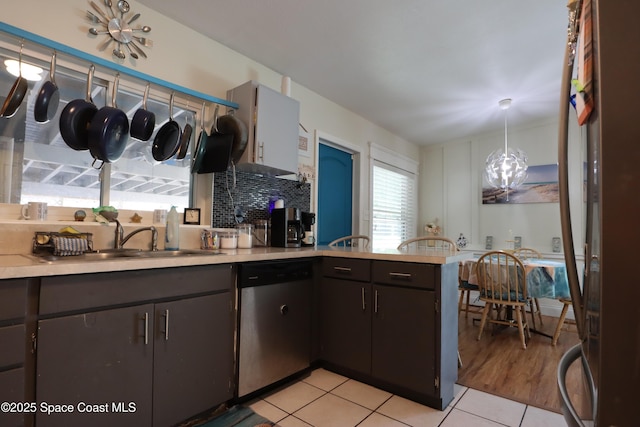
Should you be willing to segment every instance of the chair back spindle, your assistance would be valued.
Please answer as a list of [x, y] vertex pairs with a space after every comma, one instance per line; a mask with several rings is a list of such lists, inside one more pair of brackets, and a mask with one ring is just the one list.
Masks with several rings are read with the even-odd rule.
[[329, 247], [356, 247], [364, 249], [369, 249], [370, 240], [368, 236], [364, 235], [349, 235], [339, 238], [338, 238], [329, 243]]

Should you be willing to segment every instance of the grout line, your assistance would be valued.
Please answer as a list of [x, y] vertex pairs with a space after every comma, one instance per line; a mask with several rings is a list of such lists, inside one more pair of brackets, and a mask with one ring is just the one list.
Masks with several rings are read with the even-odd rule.
[[[398, 395], [392, 394], [373, 410], [358, 403], [346, 398], [333, 393], [336, 389], [350, 381], [357, 381], [352, 379], [345, 377], [347, 379], [336, 386], [327, 391], [316, 386], [301, 379], [299, 382], [303, 382], [307, 385], [311, 386], [318, 390], [322, 391], [321, 395], [302, 406], [292, 413], [264, 399], [261, 399], [270, 405], [279, 409], [286, 414], [283, 418], [276, 422], [276, 426], [281, 421], [290, 416], [304, 423], [310, 424], [294, 414], [306, 407], [329, 394], [345, 401], [366, 409], [369, 413], [364, 419], [359, 422], [354, 427], [361, 425], [364, 421], [370, 418], [374, 413], [397, 422], [403, 425], [411, 427], [411, 425], [377, 411], [391, 399]], [[458, 409], [457, 406], [463, 398], [472, 388], [458, 384], [463, 389], [461, 393], [457, 398], [454, 405], [446, 407], [443, 411], [448, 411], [438, 426], [442, 426], [446, 419], [450, 416], [454, 409], [474, 416], [488, 421], [497, 425], [504, 426], [504, 424], [463, 409]], [[531, 405], [525, 404], [525, 408], [518, 426], [521, 426]], [[281, 388], [284, 389], [296, 383], [295, 382]], [[504, 399], [516, 402], [515, 400], [504, 398]], [[546, 411], [544, 408], [538, 408]]]

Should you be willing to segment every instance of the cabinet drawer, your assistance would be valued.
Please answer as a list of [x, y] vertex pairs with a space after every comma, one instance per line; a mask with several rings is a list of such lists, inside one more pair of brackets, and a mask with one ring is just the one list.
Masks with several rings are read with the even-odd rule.
[[323, 266], [323, 276], [337, 278], [360, 281], [369, 282], [371, 277], [371, 261], [367, 260], [325, 257], [322, 262]]
[[429, 289], [435, 289], [436, 283], [436, 274], [437, 266], [432, 264], [413, 263], [385, 261], [375, 261], [373, 264], [373, 281], [376, 283], [406, 286]]
[[40, 293], [40, 314], [49, 314], [154, 300], [173, 297], [178, 297], [214, 291], [230, 290], [232, 283], [232, 265], [199, 266], [90, 274], [48, 277], [42, 278]]
[[24, 363], [25, 347], [25, 325], [16, 325], [0, 328], [0, 350], [0, 368], [13, 365]]
[[0, 280], [0, 321], [25, 317], [27, 296], [27, 281], [23, 279], [10, 279], [6, 280]]

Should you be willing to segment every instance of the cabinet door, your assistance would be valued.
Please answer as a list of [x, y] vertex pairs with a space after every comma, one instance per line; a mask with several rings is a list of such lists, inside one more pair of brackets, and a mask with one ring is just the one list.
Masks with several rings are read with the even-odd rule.
[[366, 283], [335, 279], [325, 277], [322, 282], [321, 305], [322, 330], [321, 335], [321, 357], [328, 362], [365, 374], [370, 374], [371, 368], [371, 285]]
[[233, 393], [230, 383], [233, 376], [233, 330], [230, 292], [158, 304], [155, 310], [156, 314], [153, 399], [154, 403], [153, 426], [170, 426], [219, 404], [231, 398]]
[[435, 327], [435, 292], [422, 290], [376, 285], [374, 289], [374, 302], [372, 328], [372, 375], [376, 378], [392, 384], [430, 395], [435, 395]]
[[256, 114], [255, 158], [258, 163], [292, 173], [297, 172], [298, 154], [298, 144], [299, 134], [298, 130], [299, 116], [299, 102], [260, 84], [257, 89]]
[[[25, 402], [24, 383], [25, 385], [25, 375], [24, 368], [18, 368], [0, 372], [0, 402], [10, 402], [21, 403]], [[4, 412], [0, 411], [0, 426], [13, 427], [25, 426], [25, 419], [28, 415], [18, 412]], [[30, 407], [28, 413], [34, 412]]]
[[[70, 413], [53, 413], [49, 415], [39, 410], [36, 416], [37, 427], [61, 426], [68, 427], [78, 426], [135, 427], [151, 425], [151, 399], [153, 342], [150, 334], [153, 330], [153, 304], [121, 308], [38, 321], [38, 343], [36, 401], [50, 404], [73, 405], [74, 411]], [[82, 412], [89, 408], [94, 412]], [[102, 406], [89, 407], [83, 404]]]

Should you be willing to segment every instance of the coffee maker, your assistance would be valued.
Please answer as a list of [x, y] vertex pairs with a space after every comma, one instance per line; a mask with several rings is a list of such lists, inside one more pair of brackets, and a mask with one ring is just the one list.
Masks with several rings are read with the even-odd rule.
[[304, 231], [301, 218], [301, 211], [297, 208], [274, 208], [271, 213], [271, 246], [276, 247], [300, 247]]
[[315, 213], [309, 212], [302, 212], [302, 216], [301, 216], [304, 233], [302, 240], [302, 246], [314, 246], [315, 242], [315, 237], [314, 232], [312, 227], [315, 223]]

